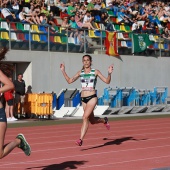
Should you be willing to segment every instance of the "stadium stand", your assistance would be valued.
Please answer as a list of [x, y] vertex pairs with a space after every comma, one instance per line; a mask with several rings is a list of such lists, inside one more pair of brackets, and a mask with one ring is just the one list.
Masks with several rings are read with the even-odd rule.
[[[50, 6], [46, 0], [45, 4], [41, 2], [34, 3], [22, 1], [19, 4], [20, 8], [17, 13], [13, 13], [12, 5], [15, 0], [10, 1], [3, 1], [1, 5], [2, 9], [7, 8], [12, 12], [15, 19], [17, 21], [22, 17], [20, 17], [22, 9], [25, 9], [23, 14], [26, 19], [19, 22], [15, 22], [1, 12], [0, 17], [1, 45], [10, 45], [9, 40], [13, 44], [21, 43], [19, 41], [30, 43], [34, 50], [54, 50], [73, 52], [82, 52], [77, 44], [77, 35], [83, 28], [84, 34], [83, 35], [92, 46], [87, 46], [84, 50], [90, 53], [98, 49], [98, 46], [103, 46], [106, 35], [105, 31], [110, 31], [110, 23], [112, 26], [117, 35], [118, 40], [117, 43], [119, 51], [122, 47], [127, 49], [132, 48], [132, 33], [144, 33], [149, 34], [150, 41], [155, 41], [155, 43], [147, 48], [149, 50], [161, 50], [164, 52], [169, 54], [170, 48], [170, 2], [156, 1], [140, 1], [136, 0], [124, 1], [110, 1], [110, 3], [105, 3], [101, 0], [99, 4], [94, 1], [89, 2], [91, 9], [89, 9], [89, 5], [82, 2], [73, 3], [73, 8], [78, 14], [82, 21], [82, 24], [78, 24], [74, 16], [70, 18], [67, 8], [70, 4], [70, 2], [64, 3], [64, 9], [59, 2], [54, 4], [56, 10], [61, 12], [54, 11]], [[85, 24], [83, 21], [87, 11], [90, 11], [90, 15], [88, 15], [88, 19]], [[68, 20], [68, 24], [63, 28], [61, 26], [66, 17]], [[12, 45], [11, 48], [16, 49], [14, 48], [25, 49], [20, 45]], [[89, 23], [93, 26], [82, 28], [83, 24], [89, 25]], [[40, 17], [46, 15], [46, 20]], [[136, 19], [137, 21], [136, 25], [133, 25]], [[156, 31], [152, 31], [152, 25]], [[44, 5], [48, 10], [43, 9]], [[105, 48], [101, 48], [105, 53]], [[80, 8], [80, 6], [84, 6], [84, 8]], [[98, 8], [97, 11], [94, 6]], [[138, 32], [134, 31], [138, 29]], [[120, 54], [123, 54], [122, 50]]]

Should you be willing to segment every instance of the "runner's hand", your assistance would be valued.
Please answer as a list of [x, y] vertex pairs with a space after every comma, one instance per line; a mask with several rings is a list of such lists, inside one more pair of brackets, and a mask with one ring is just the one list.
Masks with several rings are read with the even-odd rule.
[[63, 63], [61, 63], [60, 66], [61, 71], [65, 71], [65, 64]]
[[114, 65], [113, 64], [109, 66], [108, 70], [108, 74], [111, 74], [113, 71], [113, 67]]

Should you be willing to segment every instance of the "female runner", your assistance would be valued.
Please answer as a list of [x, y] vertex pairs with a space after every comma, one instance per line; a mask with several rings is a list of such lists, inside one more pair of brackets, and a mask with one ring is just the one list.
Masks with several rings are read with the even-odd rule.
[[83, 66], [82, 70], [78, 71], [74, 77], [70, 78], [67, 74], [65, 70], [65, 65], [63, 64], [60, 65], [60, 68], [63, 74], [63, 75], [68, 83], [68, 84], [72, 83], [78, 79], [80, 77], [82, 88], [81, 95], [81, 99], [84, 112], [83, 117], [83, 123], [82, 125], [80, 139], [76, 141], [76, 144], [80, 146], [82, 145], [83, 141], [84, 138], [87, 132], [89, 126], [89, 122], [92, 124], [103, 123], [109, 131], [110, 127], [110, 126], [108, 122], [108, 118], [106, 117], [103, 119], [98, 117], [94, 117], [94, 109], [97, 103], [97, 97], [95, 87], [97, 79], [98, 76], [104, 83], [109, 84], [111, 80], [111, 75], [113, 71], [113, 65], [109, 66], [108, 71], [108, 76], [106, 77], [103, 76], [99, 70], [91, 68], [92, 62], [92, 57], [89, 55], [84, 55], [82, 59], [83, 65]]
[[[7, 120], [5, 112], [5, 108], [4, 110], [3, 105], [0, 100], [0, 159], [1, 159], [8, 155], [13, 149], [17, 147], [23, 150], [26, 155], [28, 156], [31, 154], [31, 150], [30, 146], [26, 140], [23, 134], [18, 134], [15, 140], [9, 143], [4, 145], [5, 136], [7, 127]], [[14, 89], [14, 86], [12, 82], [5, 74], [9, 74], [8, 75], [11, 73], [12, 69], [11, 65], [5, 64], [2, 61], [0, 64], [0, 81], [3, 85], [0, 89], [0, 94], [1, 94], [7, 91]], [[9, 49], [3, 48], [1, 49], [0, 50], [0, 61], [4, 60], [5, 59], [5, 55], [8, 50]]]

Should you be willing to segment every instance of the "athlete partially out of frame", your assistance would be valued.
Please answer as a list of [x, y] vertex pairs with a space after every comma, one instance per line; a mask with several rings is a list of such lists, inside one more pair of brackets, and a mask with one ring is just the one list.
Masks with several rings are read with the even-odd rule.
[[87, 132], [89, 126], [89, 122], [92, 124], [103, 123], [109, 131], [110, 127], [110, 126], [108, 122], [108, 118], [106, 117], [104, 118], [94, 117], [94, 109], [97, 103], [97, 97], [95, 87], [97, 79], [98, 76], [104, 83], [109, 84], [111, 80], [111, 75], [113, 71], [113, 65], [110, 65], [108, 69], [108, 75], [107, 77], [103, 76], [101, 72], [99, 70], [91, 68], [92, 62], [92, 57], [89, 55], [84, 55], [82, 59], [83, 65], [83, 66], [82, 70], [78, 71], [74, 77], [70, 78], [67, 74], [65, 70], [65, 66], [64, 64], [60, 64], [60, 68], [63, 74], [63, 75], [68, 83], [69, 84], [73, 83], [75, 81], [80, 77], [81, 84], [82, 88], [81, 95], [81, 99], [84, 112], [83, 117], [83, 121], [81, 129], [80, 140], [79, 138], [76, 142], [76, 144], [80, 146], [83, 144], [83, 140]]
[[[5, 136], [7, 127], [7, 120], [5, 112], [5, 108], [4, 110], [3, 105], [0, 100], [0, 159], [1, 159], [8, 155], [13, 149], [17, 147], [23, 150], [26, 155], [28, 156], [31, 154], [31, 150], [30, 146], [26, 140], [23, 134], [18, 134], [15, 139], [11, 142], [7, 144], [4, 145]], [[0, 81], [3, 85], [0, 89], [0, 96], [5, 92], [14, 89], [14, 85], [13, 84], [6, 75], [7, 74], [11, 74], [12, 69], [12, 65], [6, 64], [5, 65], [2, 61], [0, 64]], [[1, 48], [0, 51], [0, 61], [4, 60], [5, 59], [5, 55], [8, 50], [9, 49], [4, 48]]]

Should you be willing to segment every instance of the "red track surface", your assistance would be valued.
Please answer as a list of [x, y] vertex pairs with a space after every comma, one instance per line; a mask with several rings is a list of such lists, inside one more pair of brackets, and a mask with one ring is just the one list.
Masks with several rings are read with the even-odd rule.
[[159, 119], [153, 119], [120, 121], [110, 122], [111, 128], [109, 132], [102, 124], [92, 126], [91, 124], [83, 144], [81, 147], [75, 145], [75, 140], [79, 138], [81, 124], [62, 125], [21, 128], [13, 128], [8, 129], [6, 137], [6, 142], [13, 140], [18, 133], [23, 133], [32, 147], [32, 153], [30, 157], [25, 156], [22, 150], [16, 149], [9, 155], [0, 161], [0, 170], [52, 170], [84, 169], [85, 170], [151, 170], [155, 168], [166, 167], [170, 167], [170, 118], [163, 118]]

